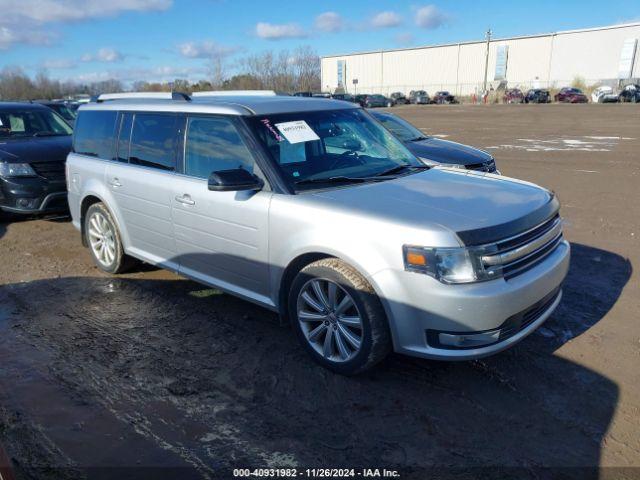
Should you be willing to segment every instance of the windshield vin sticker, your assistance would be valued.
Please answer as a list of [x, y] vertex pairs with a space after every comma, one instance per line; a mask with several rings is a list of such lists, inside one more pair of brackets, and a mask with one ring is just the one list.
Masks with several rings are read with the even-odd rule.
[[280, 132], [287, 139], [290, 144], [319, 140], [318, 136], [303, 119], [298, 121], [287, 122], [275, 124], [275, 126]]

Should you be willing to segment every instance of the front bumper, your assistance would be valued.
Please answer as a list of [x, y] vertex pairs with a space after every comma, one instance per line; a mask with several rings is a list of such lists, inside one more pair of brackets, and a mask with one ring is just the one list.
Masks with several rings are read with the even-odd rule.
[[13, 213], [24, 214], [56, 213], [68, 210], [67, 194], [65, 181], [48, 181], [38, 177], [12, 178], [4, 178], [0, 177], [0, 210]]
[[[508, 280], [500, 279], [473, 284], [445, 285], [430, 277], [421, 274], [388, 269], [377, 273], [372, 278], [387, 312], [395, 350], [400, 353], [425, 358], [443, 360], [469, 360], [494, 354], [511, 346], [530, 334], [548, 318], [559, 303], [561, 296], [560, 287], [568, 271], [571, 246], [563, 240], [544, 260], [525, 272]], [[435, 332], [471, 335], [503, 328], [513, 319], [537, 306], [541, 307], [534, 312], [534, 317], [519, 324], [520, 328], [498, 338], [496, 342], [476, 348], [458, 348], [444, 347], [430, 340]], [[543, 299], [550, 300], [541, 305]]]

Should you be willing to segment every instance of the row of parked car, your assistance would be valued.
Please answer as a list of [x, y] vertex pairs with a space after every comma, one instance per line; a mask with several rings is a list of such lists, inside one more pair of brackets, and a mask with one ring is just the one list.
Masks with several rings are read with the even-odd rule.
[[297, 92], [293, 96], [329, 98], [346, 101], [359, 104], [363, 107], [367, 108], [384, 107], [392, 107], [396, 105], [413, 104], [452, 104], [459, 103], [455, 96], [447, 91], [438, 91], [432, 97], [424, 90], [416, 90], [410, 92], [408, 97], [401, 92], [395, 92], [387, 96], [380, 94], [370, 94], [364, 93], [360, 94], [338, 93], [333, 94], [325, 93]]
[[[602, 86], [595, 88], [591, 95], [591, 101], [595, 103], [608, 103], [625, 102], [640, 103], [640, 85], [631, 84], [624, 87], [619, 93], [615, 93], [614, 89], [609, 86]], [[506, 90], [503, 96], [503, 103], [550, 103], [552, 100], [551, 93], [546, 89], [531, 89], [524, 93], [520, 88], [512, 88]], [[561, 103], [589, 103], [589, 98], [581, 89], [573, 87], [565, 87], [553, 96], [553, 101]]]

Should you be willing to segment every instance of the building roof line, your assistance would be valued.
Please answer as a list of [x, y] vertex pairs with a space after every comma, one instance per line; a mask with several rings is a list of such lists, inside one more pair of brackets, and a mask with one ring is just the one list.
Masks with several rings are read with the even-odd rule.
[[[453, 47], [462, 45], [481, 44], [486, 43], [486, 40], [472, 40], [470, 41], [465, 41], [431, 45], [427, 45], [389, 49], [381, 49], [348, 53], [327, 55], [321, 56], [321, 59], [341, 57], [346, 57], [358, 55], [375, 54], [428, 49], [446, 47]], [[640, 27], [640, 22], [632, 22], [630, 23], [618, 24], [606, 26], [578, 29], [539, 34], [525, 35], [491, 39], [491, 43], [515, 40], [537, 38], [580, 33], [606, 30], [635, 27]]]

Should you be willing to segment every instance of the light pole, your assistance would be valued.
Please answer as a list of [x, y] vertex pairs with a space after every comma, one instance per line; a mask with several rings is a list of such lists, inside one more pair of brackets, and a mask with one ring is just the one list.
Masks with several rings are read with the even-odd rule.
[[485, 61], [484, 78], [483, 89], [483, 93], [487, 91], [487, 79], [488, 71], [489, 53], [489, 49], [491, 37], [492, 32], [490, 28], [489, 28], [486, 33], [486, 44]]

